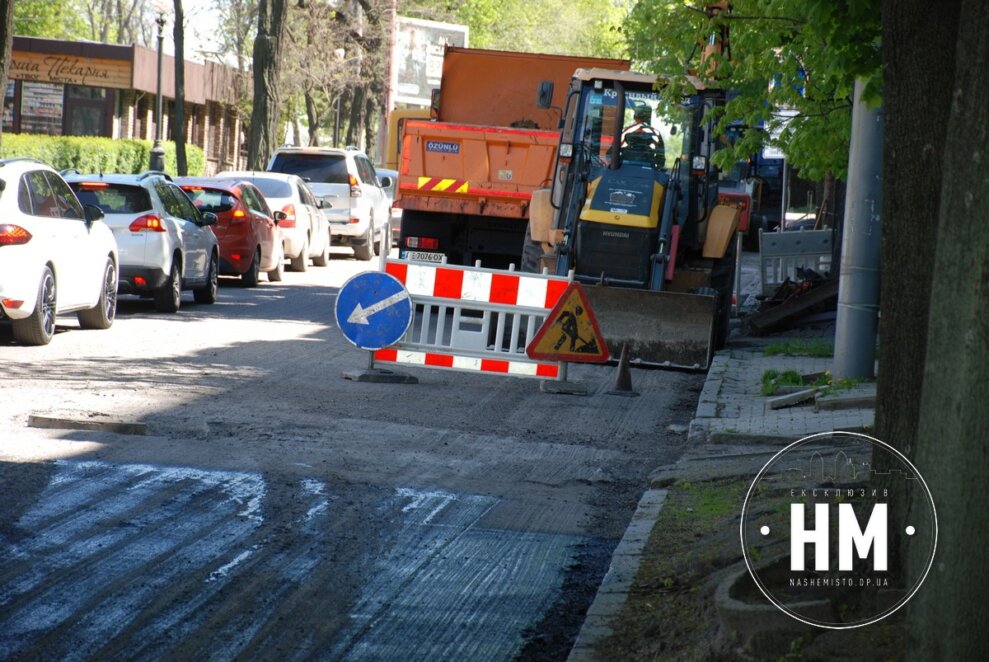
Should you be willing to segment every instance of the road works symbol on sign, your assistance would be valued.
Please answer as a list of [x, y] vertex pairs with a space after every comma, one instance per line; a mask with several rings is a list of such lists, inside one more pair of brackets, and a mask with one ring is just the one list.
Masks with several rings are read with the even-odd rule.
[[582, 288], [578, 283], [572, 283], [562, 295], [525, 351], [530, 358], [557, 361], [599, 363], [609, 361], [610, 354], [595, 317]]
[[341, 288], [336, 301], [335, 315], [338, 326], [349, 341], [361, 349], [378, 350], [393, 344], [402, 338], [412, 321], [413, 310], [409, 293], [401, 282], [390, 274], [379, 272], [364, 272], [351, 277]]

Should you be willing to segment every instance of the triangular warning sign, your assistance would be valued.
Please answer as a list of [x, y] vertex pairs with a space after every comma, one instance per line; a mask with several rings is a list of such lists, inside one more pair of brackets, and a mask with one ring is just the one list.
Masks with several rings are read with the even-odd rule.
[[530, 358], [555, 361], [601, 363], [608, 361], [610, 357], [609, 351], [583, 289], [577, 282], [570, 284], [564, 292], [525, 351]]

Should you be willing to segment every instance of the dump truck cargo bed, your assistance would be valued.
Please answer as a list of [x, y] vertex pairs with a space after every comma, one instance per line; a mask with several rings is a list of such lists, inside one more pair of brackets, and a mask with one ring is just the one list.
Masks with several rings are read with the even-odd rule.
[[404, 209], [496, 216], [525, 220], [532, 192], [543, 185], [550, 177], [558, 141], [558, 133], [550, 131], [488, 127], [425, 121], [407, 121], [405, 131], [399, 180], [399, 206]]

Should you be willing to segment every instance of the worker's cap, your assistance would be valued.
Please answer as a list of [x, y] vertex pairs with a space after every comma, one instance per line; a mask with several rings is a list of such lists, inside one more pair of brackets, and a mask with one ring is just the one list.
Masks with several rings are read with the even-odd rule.
[[634, 119], [638, 120], [647, 121], [651, 119], [652, 113], [652, 109], [648, 105], [644, 104], [640, 104], [634, 108], [633, 115]]

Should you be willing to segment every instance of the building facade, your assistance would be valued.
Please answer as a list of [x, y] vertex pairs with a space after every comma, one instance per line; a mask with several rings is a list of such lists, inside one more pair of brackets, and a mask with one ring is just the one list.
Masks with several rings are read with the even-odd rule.
[[[154, 114], [157, 82], [157, 52], [144, 46], [74, 42], [15, 36], [3, 109], [3, 132], [153, 140], [155, 132]], [[249, 78], [234, 68], [215, 63], [198, 63], [186, 61], [184, 65], [186, 142], [202, 148], [206, 157], [206, 174], [243, 167], [246, 161], [241, 124], [237, 110], [238, 85], [250, 86]], [[175, 82], [173, 56], [163, 56], [162, 75], [163, 114], [162, 138], [174, 141]]]

